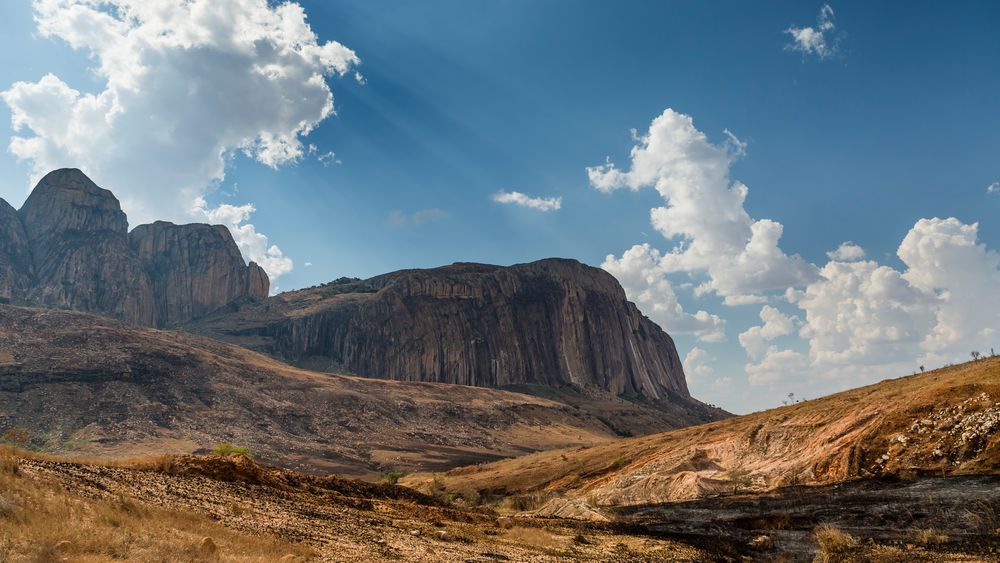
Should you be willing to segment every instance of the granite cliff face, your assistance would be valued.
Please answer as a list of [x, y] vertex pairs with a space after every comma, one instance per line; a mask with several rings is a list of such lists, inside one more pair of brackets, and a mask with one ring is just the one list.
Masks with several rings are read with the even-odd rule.
[[575, 386], [596, 388], [620, 395], [659, 399], [689, 396], [682, 367], [671, 337], [629, 303], [620, 285], [609, 273], [572, 260], [551, 259], [508, 267], [462, 263], [435, 269], [400, 271], [365, 280], [343, 280], [311, 289], [286, 293], [236, 311], [209, 317], [193, 328], [309, 367], [398, 380], [440, 382], [489, 387], [520, 385]]
[[34, 279], [26, 300], [42, 306], [101, 312], [133, 324], [150, 326], [156, 323], [150, 280], [137, 257], [129, 250], [126, 217], [113, 193], [99, 187], [77, 170], [57, 170], [46, 175], [31, 193], [19, 212], [28, 240], [34, 268]]
[[7, 300], [26, 295], [31, 282], [32, 266], [27, 236], [15, 209], [4, 201], [0, 199], [0, 298]]
[[266, 297], [267, 291], [266, 277], [256, 264], [245, 265], [231, 236], [223, 227], [161, 223], [139, 227], [130, 236], [126, 217], [113, 193], [99, 187], [77, 169], [61, 169], [44, 176], [17, 213], [0, 199], [0, 296], [13, 302], [106, 314], [134, 325], [159, 326], [184, 322], [239, 300]]
[[268, 287], [266, 275], [255, 262], [246, 265], [229, 230], [225, 226], [201, 224], [178, 225], [161, 221], [136, 227], [129, 235], [129, 241], [132, 249], [142, 261], [144, 268], [151, 278], [157, 317], [161, 326], [185, 322], [204, 315], [238, 300], [249, 298], [261, 299], [267, 296]]

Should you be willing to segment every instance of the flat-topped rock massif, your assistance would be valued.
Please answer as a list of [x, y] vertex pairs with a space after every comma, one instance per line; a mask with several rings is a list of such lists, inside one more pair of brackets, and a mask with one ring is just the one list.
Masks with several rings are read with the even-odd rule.
[[340, 370], [386, 379], [439, 382], [491, 387], [530, 384], [594, 387], [617, 395], [659, 400], [689, 397], [682, 366], [671, 337], [629, 303], [619, 283], [608, 273], [573, 260], [551, 259], [508, 267], [463, 263], [432, 269], [399, 271], [364, 280], [343, 280], [318, 287], [288, 293], [210, 317], [191, 328], [315, 369]]
[[179, 225], [162, 222], [140, 226], [129, 234], [126, 216], [112, 192], [101, 188], [77, 169], [59, 169], [44, 176], [18, 212], [0, 200], [0, 296], [12, 302], [100, 313], [140, 326], [163, 326], [185, 322], [236, 301], [266, 298], [268, 287], [266, 275], [256, 264], [245, 265], [231, 234], [225, 228], [199, 224]]

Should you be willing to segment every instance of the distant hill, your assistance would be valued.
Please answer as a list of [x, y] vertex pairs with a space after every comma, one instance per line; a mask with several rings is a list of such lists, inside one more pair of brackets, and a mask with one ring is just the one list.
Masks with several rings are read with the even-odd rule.
[[[506, 461], [452, 470], [437, 483], [451, 490], [477, 490], [488, 496], [544, 492], [551, 500], [543, 512], [580, 516], [597, 515], [603, 509], [701, 498], [736, 492], [761, 492], [792, 485], [819, 485], [873, 477], [909, 477], [981, 474], [1000, 474], [1000, 357], [987, 359], [892, 380], [780, 408], [668, 432], [578, 449], [546, 452]], [[406, 480], [412, 486], [426, 485], [426, 477], [415, 475]]]

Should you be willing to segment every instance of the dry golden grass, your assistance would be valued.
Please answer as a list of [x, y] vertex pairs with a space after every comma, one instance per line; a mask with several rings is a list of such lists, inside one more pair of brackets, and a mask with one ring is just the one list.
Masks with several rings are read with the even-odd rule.
[[20, 469], [18, 458], [8, 449], [0, 452], [0, 561], [54, 561], [67, 559], [82, 562], [111, 560], [146, 561], [214, 561], [271, 562], [291, 555], [286, 561], [312, 558], [312, 550], [304, 546], [290, 544], [268, 535], [247, 535], [225, 528], [205, 517], [190, 513], [153, 507], [126, 497], [104, 500], [92, 499], [67, 490], [52, 482], [27, 478]]
[[[912, 425], [946, 408], [960, 409], [964, 416], [989, 408], [1000, 399], [1000, 358], [992, 358], [887, 381], [788, 406], [649, 436], [620, 440], [591, 447], [542, 452], [478, 466], [475, 471], [459, 469], [444, 473], [440, 483], [446, 491], [474, 489], [486, 494], [521, 495], [545, 490], [573, 498], [587, 499], [592, 506], [610, 506], [674, 501], [734, 492], [759, 492], [788, 485], [823, 484], [876, 475], [906, 475], [915, 471], [936, 475], [994, 473], [1000, 465], [1000, 432], [983, 433], [983, 447], [971, 454], [957, 450], [935, 455], [940, 439], [958, 443], [938, 429], [927, 435], [912, 431]], [[425, 488], [428, 475], [416, 473], [401, 479], [403, 485]]]
[[857, 540], [849, 534], [831, 525], [824, 524], [819, 526], [814, 530], [813, 535], [820, 549], [815, 560], [822, 563], [833, 563], [853, 560], [853, 553], [858, 544]]
[[927, 529], [914, 532], [913, 539], [916, 543], [927, 546], [946, 544], [950, 539], [947, 535], [939, 533], [934, 530], [928, 529]]

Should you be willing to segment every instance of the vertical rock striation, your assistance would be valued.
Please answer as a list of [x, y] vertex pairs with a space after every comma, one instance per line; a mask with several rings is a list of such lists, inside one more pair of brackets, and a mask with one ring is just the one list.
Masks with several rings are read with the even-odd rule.
[[26, 296], [31, 283], [32, 264], [27, 236], [15, 209], [4, 200], [0, 199], [0, 298], [10, 301], [23, 300]]
[[672, 395], [689, 396], [681, 363], [671, 337], [629, 303], [619, 283], [609, 273], [572, 260], [551, 259], [508, 267], [462, 263], [435, 269], [399, 271], [363, 281], [350, 280], [277, 296], [263, 303], [209, 318], [194, 328], [314, 368], [342, 370], [373, 377], [484, 386], [532, 385], [596, 387], [618, 395], [662, 399]]
[[197, 318], [239, 300], [266, 297], [268, 289], [267, 279], [260, 267], [253, 263], [246, 265], [228, 228], [221, 225], [194, 224], [178, 225], [168, 222], [159, 221], [136, 227], [129, 235], [130, 247], [140, 258], [152, 281], [157, 317], [161, 325], [171, 325]]
[[136, 325], [153, 326], [157, 323], [150, 280], [139, 260], [129, 249], [126, 217], [113, 193], [97, 186], [79, 170], [61, 169], [50, 173], [43, 178], [29, 196], [19, 212], [28, 240], [33, 261], [34, 283], [27, 296], [28, 300], [42, 306], [101, 312]]

